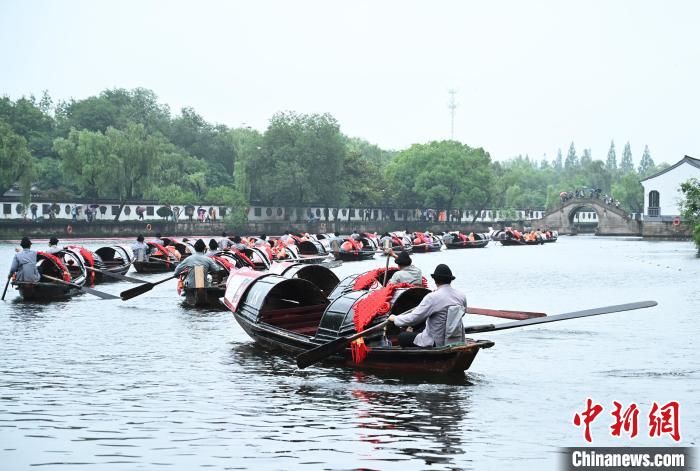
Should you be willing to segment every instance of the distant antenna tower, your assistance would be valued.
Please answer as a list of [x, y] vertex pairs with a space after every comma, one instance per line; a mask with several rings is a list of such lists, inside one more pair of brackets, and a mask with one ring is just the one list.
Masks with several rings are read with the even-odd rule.
[[455, 109], [457, 108], [457, 104], [455, 98], [457, 91], [454, 89], [450, 89], [448, 92], [450, 96], [450, 100], [448, 104], [448, 108], [450, 109], [451, 119], [451, 140], [454, 140], [454, 125]]

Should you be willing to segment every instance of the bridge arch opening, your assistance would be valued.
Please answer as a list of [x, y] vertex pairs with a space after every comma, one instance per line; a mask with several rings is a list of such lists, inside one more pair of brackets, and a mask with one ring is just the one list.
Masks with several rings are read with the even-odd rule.
[[600, 220], [600, 215], [597, 209], [591, 205], [582, 204], [574, 206], [568, 211], [568, 221], [571, 228], [577, 232], [582, 233], [595, 233], [598, 227], [598, 224]]

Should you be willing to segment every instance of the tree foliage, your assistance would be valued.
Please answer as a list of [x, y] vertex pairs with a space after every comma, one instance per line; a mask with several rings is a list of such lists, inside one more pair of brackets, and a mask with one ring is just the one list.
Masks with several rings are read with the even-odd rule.
[[681, 184], [681, 188], [680, 190], [683, 196], [680, 206], [682, 216], [693, 229], [693, 238], [700, 254], [700, 181], [693, 178]]
[[[24, 195], [28, 197], [33, 175], [33, 160], [25, 138], [15, 133], [8, 124], [0, 119], [0, 168], [2, 168], [2, 172], [0, 172], [0, 195], [12, 187], [15, 183], [19, 182]], [[25, 203], [29, 200], [25, 198]]]
[[630, 143], [628, 141], [624, 147], [622, 159], [620, 163], [620, 171], [624, 174], [626, 174], [634, 172], [634, 164], [631, 149]]

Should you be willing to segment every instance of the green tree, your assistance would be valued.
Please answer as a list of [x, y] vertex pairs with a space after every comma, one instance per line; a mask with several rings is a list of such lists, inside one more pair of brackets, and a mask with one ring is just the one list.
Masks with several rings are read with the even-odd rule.
[[25, 138], [15, 133], [8, 124], [0, 119], [0, 168], [2, 168], [2, 172], [0, 172], [0, 196], [18, 182], [23, 195], [23, 203], [29, 203], [31, 183], [34, 174], [33, 167], [33, 160]]
[[610, 148], [607, 155], [607, 159], [605, 165], [606, 169], [612, 174], [617, 170], [617, 166], [616, 155], [614, 140], [611, 140]]
[[693, 228], [693, 238], [698, 249], [698, 253], [700, 256], [700, 181], [693, 178], [681, 184], [681, 191], [683, 198], [680, 205], [681, 213], [686, 222]]
[[639, 213], [643, 212], [643, 203], [644, 197], [643, 188], [635, 172], [623, 174], [618, 181], [612, 187], [612, 196], [620, 202], [622, 208], [630, 212], [635, 212]]
[[455, 141], [436, 141], [428, 144], [416, 144], [401, 152], [397, 156], [387, 167], [387, 180], [390, 191], [398, 206], [418, 206], [449, 210], [453, 208], [473, 208], [479, 212], [487, 207], [492, 198], [493, 190], [494, 174], [489, 154], [480, 148], [474, 149]]
[[153, 91], [142, 88], [136, 88], [131, 90], [121, 89], [110, 89], [103, 91], [99, 95], [76, 101], [60, 102], [56, 108], [56, 117], [60, 135], [66, 135], [73, 128], [80, 130], [86, 130], [105, 132], [110, 127], [123, 130], [131, 123], [141, 124], [149, 134], [158, 132], [166, 135], [170, 122], [170, 112], [168, 107], [159, 103], [157, 97]]
[[563, 169], [563, 160], [561, 148], [557, 150], [557, 155], [554, 161], [553, 166], [553, 167], [556, 172], [561, 172]]
[[584, 150], [580, 160], [580, 163], [581, 167], [585, 169], [587, 166], [591, 164], [593, 160], [592, 158], [591, 149], [589, 148], [584, 149]]
[[567, 171], [572, 171], [576, 169], [579, 165], [579, 160], [576, 154], [575, 146], [573, 141], [572, 141], [569, 148], [565, 161], [564, 166]]
[[630, 144], [628, 141], [624, 147], [622, 159], [620, 165], [620, 169], [623, 174], [634, 172], [634, 164]]
[[263, 176], [252, 181], [251, 197], [275, 204], [282, 204], [288, 207], [313, 203], [320, 203], [327, 206], [332, 206], [338, 203], [342, 186], [342, 167], [346, 151], [337, 121], [328, 114], [319, 114], [306, 115], [287, 112], [274, 114], [264, 135], [260, 158], [248, 163], [251, 175]]
[[651, 157], [648, 145], [645, 145], [644, 151], [641, 159], [638, 171], [640, 178], [645, 178], [655, 172], [655, 165], [653, 160]]

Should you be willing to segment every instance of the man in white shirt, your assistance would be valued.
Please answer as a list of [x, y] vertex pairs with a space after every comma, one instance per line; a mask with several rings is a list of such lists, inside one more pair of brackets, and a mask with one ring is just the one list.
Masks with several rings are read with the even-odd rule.
[[[406, 331], [399, 334], [399, 342], [402, 347], [438, 347], [461, 340], [464, 328], [461, 319], [467, 308], [467, 304], [465, 295], [451, 287], [451, 281], [455, 279], [449, 267], [444, 264], [439, 264], [431, 276], [437, 284], [437, 290], [425, 296], [419, 304], [411, 311], [398, 315], [390, 315], [388, 320], [399, 327], [418, 325], [425, 321], [425, 329], [419, 333]], [[455, 320], [455, 315], [459, 317]], [[450, 315], [454, 319], [449, 319]]]

